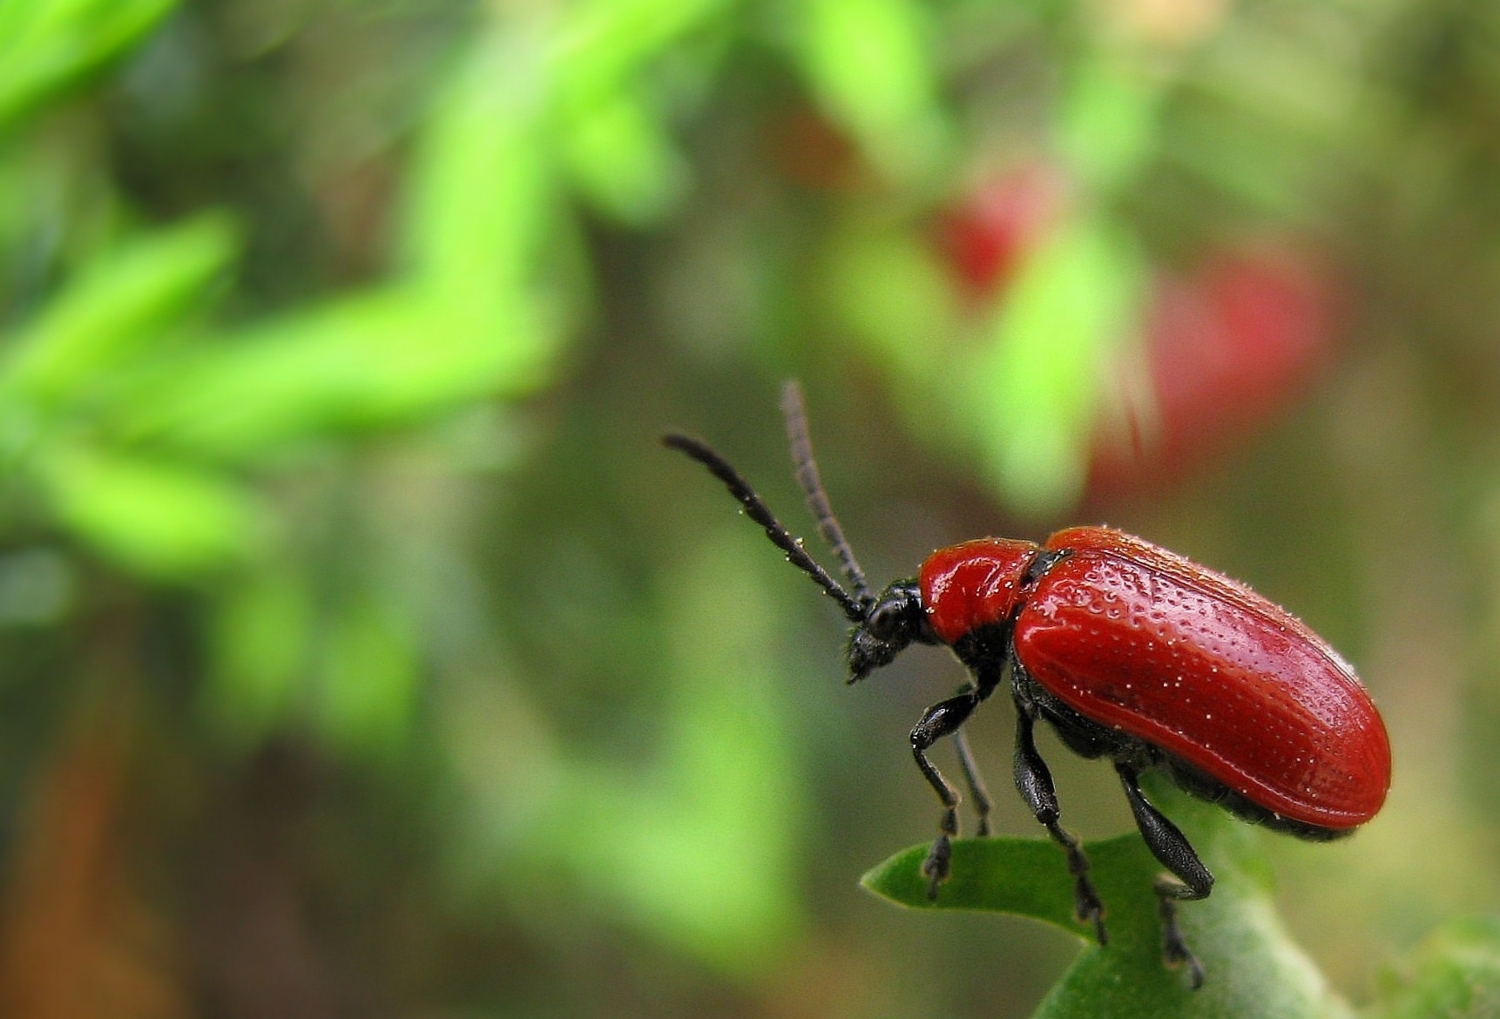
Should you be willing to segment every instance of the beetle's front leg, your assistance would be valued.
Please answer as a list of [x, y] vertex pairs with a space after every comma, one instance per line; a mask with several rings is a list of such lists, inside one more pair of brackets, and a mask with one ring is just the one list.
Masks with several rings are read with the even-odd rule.
[[958, 808], [961, 801], [960, 793], [940, 772], [927, 756], [927, 751], [937, 740], [957, 732], [981, 700], [979, 690], [965, 692], [929, 707], [910, 734], [913, 756], [922, 773], [939, 797], [944, 809], [939, 826], [940, 832], [922, 865], [922, 873], [929, 879], [928, 898], [935, 900], [939, 886], [950, 874], [951, 840], [959, 835]]

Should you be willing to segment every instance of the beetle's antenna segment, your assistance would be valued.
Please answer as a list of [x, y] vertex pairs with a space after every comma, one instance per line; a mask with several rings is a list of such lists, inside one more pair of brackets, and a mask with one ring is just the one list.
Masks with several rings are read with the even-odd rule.
[[852, 596], [866, 611], [876, 600], [857, 561], [837, 519], [833, 513], [822, 482], [811, 445], [804, 403], [800, 386], [794, 379], [784, 384], [781, 402], [796, 478], [806, 497], [807, 505], [815, 520], [820, 534], [838, 559], [841, 571], [852, 589]]
[[734, 467], [705, 443], [686, 435], [671, 433], [662, 437], [663, 444], [684, 453], [704, 466], [727, 487], [732, 496], [741, 504], [747, 516], [763, 527], [770, 540], [785, 553], [788, 560], [807, 574], [831, 597], [837, 602], [850, 621], [857, 624], [865, 621], [866, 611], [804, 548], [800, 539], [794, 537], [774, 515]]

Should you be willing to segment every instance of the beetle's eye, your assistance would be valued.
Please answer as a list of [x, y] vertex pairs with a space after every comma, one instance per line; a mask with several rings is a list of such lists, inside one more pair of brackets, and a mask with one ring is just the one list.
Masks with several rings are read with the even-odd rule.
[[914, 638], [914, 628], [922, 618], [922, 612], [914, 591], [908, 590], [902, 585], [896, 584], [891, 586], [871, 609], [863, 627], [872, 635], [883, 640], [895, 640], [904, 644]]
[[888, 639], [901, 629], [903, 618], [902, 605], [888, 601], [877, 604], [872, 610], [865, 625], [869, 632], [874, 636], [881, 639]]

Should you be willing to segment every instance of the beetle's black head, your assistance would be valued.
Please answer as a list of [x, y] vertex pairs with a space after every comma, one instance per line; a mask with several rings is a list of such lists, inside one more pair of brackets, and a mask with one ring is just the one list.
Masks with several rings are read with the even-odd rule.
[[871, 672], [890, 663], [902, 651], [913, 642], [934, 643], [936, 639], [922, 606], [918, 585], [913, 579], [893, 582], [869, 607], [864, 619], [851, 630], [847, 648], [847, 655], [850, 672], [848, 682], [853, 683], [865, 678]]

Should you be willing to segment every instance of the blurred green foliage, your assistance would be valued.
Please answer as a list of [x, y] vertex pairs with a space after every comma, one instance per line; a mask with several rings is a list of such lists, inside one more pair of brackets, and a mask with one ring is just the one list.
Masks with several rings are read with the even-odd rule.
[[[873, 578], [908, 575], [926, 551], [960, 538], [1105, 519], [1256, 583], [1350, 652], [1388, 715], [1399, 773], [1386, 814], [1346, 845], [1301, 847], [1193, 815], [1224, 854], [1221, 889], [1183, 915], [1218, 933], [1201, 1014], [1244, 1014], [1232, 997], [1279, 964], [1308, 976], [1307, 1010], [1340, 1008], [1271, 913], [1265, 856], [1276, 862], [1287, 925], [1348, 998], [1394, 1015], [1473, 1014], [1487, 986], [1485, 920], [1446, 928], [1374, 984], [1370, 974], [1452, 913], [1500, 910], [1493, 750], [1500, 727], [1500, 347], [1496, 17], [1483, 7], [1402, 0], [1373, 5], [1193, 0], [997, 4], [984, 0], [500, 0], [484, 5], [373, 0], [0, 0], [0, 787], [6, 867], [0, 986], [6, 1014], [1025, 1015], [1044, 998], [1078, 945], [1027, 923], [902, 914], [858, 893], [853, 875], [927, 832], [936, 809], [902, 749], [906, 726], [958, 678], [923, 656], [851, 695], [839, 688], [838, 621], [703, 478], [654, 445], [660, 430], [687, 426], [714, 440], [795, 521], [772, 394], [785, 376], [804, 378], [829, 489]], [[1177, 988], [1149, 966], [1150, 898], [1117, 907], [1140, 952], [1085, 951], [1043, 1004], [1043, 1014], [1102, 1014], [1101, 981]], [[1130, 827], [1111, 783], [1048, 743], [1071, 823], [1093, 839]], [[992, 772], [1008, 742], [1002, 708], [975, 723]], [[1098, 842], [1100, 862], [1140, 870], [1126, 838]], [[1034, 855], [1038, 845], [997, 841], [978, 853]], [[1030, 895], [1065, 877], [1018, 870]], [[1035, 835], [1020, 806], [1007, 804], [1004, 827]]]
[[1493, 916], [1459, 918], [1448, 922], [1431, 935], [1409, 958], [1387, 967], [1382, 974], [1383, 989], [1390, 1000], [1375, 1014], [1382, 1018], [1441, 1016], [1459, 1019], [1493, 1014], [1500, 1006], [1497, 947], [1500, 943], [1500, 925]]

